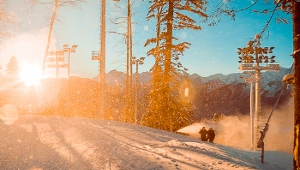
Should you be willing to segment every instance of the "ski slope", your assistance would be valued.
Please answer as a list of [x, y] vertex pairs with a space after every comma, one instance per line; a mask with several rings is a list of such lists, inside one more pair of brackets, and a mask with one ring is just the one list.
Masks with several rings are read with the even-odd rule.
[[58, 169], [79, 170], [83, 169], [100, 170], [187, 170], [229, 169], [231, 170], [238, 169], [246, 169], [273, 170], [292, 169], [292, 156], [283, 152], [265, 151], [265, 164], [261, 164], [260, 159], [260, 151], [255, 151], [237, 148], [211, 143], [203, 142], [199, 139], [194, 138], [183, 135], [132, 124], [121, 122], [83, 118], [53, 117], [49, 116], [19, 116], [17, 120], [10, 124], [0, 123], [0, 169], [41, 170]]

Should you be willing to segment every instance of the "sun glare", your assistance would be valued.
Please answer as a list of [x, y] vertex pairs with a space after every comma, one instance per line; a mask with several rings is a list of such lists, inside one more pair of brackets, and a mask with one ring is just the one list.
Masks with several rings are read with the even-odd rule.
[[42, 73], [42, 69], [36, 65], [32, 65], [26, 64], [21, 67], [19, 75], [22, 81], [28, 86], [38, 86], [40, 84], [40, 80], [41, 80], [43, 75]]

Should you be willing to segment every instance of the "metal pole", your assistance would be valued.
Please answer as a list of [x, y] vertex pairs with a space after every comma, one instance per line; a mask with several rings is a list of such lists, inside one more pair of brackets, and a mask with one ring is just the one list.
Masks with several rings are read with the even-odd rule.
[[137, 99], [138, 94], [137, 96], [138, 90], [138, 66], [139, 62], [140, 61], [136, 60], [136, 80], [135, 95], [135, 124], [137, 124], [137, 108], [138, 110], [137, 106], [138, 98]]
[[56, 50], [55, 55], [56, 59], [55, 57], [56, 63], [56, 80], [58, 77], [58, 71], [59, 67], [58, 64], [58, 60], [57, 56], [58, 54], [58, 50], [57, 52]]
[[262, 142], [262, 146], [261, 155], [261, 163], [264, 164], [264, 142]]
[[67, 111], [69, 114], [69, 116], [71, 116], [70, 112], [69, 101], [69, 95], [68, 91], [69, 89], [69, 85], [70, 71], [70, 54], [71, 48], [69, 48], [68, 51], [69, 52], [68, 55], [68, 72], [67, 87], [67, 95], [66, 93], [67, 97]]
[[69, 81], [70, 73], [70, 54], [71, 48], [69, 48], [68, 51], [68, 79]]
[[[255, 70], [256, 75], [256, 79], [255, 96], [255, 107], [254, 124], [254, 142], [255, 144], [258, 142], [259, 128], [258, 124], [259, 120], [259, 116], [261, 112], [261, 104], [260, 87], [260, 70]], [[257, 146], [255, 145], [254, 148], [257, 148]]]
[[249, 84], [250, 82], [250, 127], [251, 143], [251, 149], [254, 149], [254, 124], [253, 119], [254, 121], [253, 106], [253, 98], [254, 100], [253, 95], [253, 82], [250, 80]]

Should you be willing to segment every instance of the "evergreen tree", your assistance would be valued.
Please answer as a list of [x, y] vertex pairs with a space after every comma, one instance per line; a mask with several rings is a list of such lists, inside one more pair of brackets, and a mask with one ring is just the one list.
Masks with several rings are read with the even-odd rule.
[[212, 121], [219, 121], [220, 119], [219, 115], [217, 114], [219, 113], [215, 113], [213, 117]]
[[178, 63], [179, 56], [183, 55], [183, 51], [189, 47], [190, 43], [184, 42], [175, 45], [172, 40], [179, 40], [173, 36], [173, 30], [180, 30], [185, 28], [189, 28], [195, 30], [200, 30], [202, 27], [195, 25], [197, 22], [185, 13], [193, 13], [205, 18], [208, 16], [204, 13], [206, 9], [205, 7], [207, 2], [203, 0], [154, 0], [149, 2], [151, 6], [148, 13], [147, 19], [157, 18], [157, 38], [148, 39], [145, 45], [146, 46], [152, 43], [156, 43], [156, 47], [148, 51], [148, 55], [152, 55], [156, 58], [156, 62], [152, 70], [153, 80], [152, 78], [153, 88], [149, 96], [149, 103], [148, 114], [144, 116], [144, 122], [149, 126], [171, 131], [178, 129], [180, 125], [185, 125], [190, 121], [191, 109], [191, 103], [188, 105], [180, 103], [180, 99], [178, 97], [178, 91], [181, 82], [187, 78], [186, 67], [185, 69], [179, 61]]
[[7, 65], [6, 70], [5, 70], [9, 79], [14, 79], [12, 80], [18, 79], [18, 73], [19, 71], [18, 64], [17, 60], [15, 56], [12, 56]]

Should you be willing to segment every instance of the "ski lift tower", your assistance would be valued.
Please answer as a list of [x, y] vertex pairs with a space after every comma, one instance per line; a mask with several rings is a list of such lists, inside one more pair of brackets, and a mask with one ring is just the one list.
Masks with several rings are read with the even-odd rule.
[[275, 63], [274, 56], [269, 57], [269, 54], [274, 52], [272, 51], [275, 47], [263, 47], [265, 48], [260, 47], [261, 43], [260, 42], [260, 35], [257, 34], [254, 41], [249, 41], [247, 45], [249, 47], [239, 48], [237, 53], [238, 53], [240, 61], [239, 70], [244, 71], [253, 71], [255, 76], [256, 81], [255, 82], [255, 109], [254, 118], [251, 123], [251, 124], [255, 126], [253, 128], [254, 132], [251, 141], [253, 141], [252, 145], [256, 150], [257, 146], [256, 145], [258, 141], [259, 135], [259, 127], [258, 123], [259, 121], [259, 117], [261, 114], [261, 100], [260, 91], [261, 91], [260, 87], [261, 71], [276, 71], [280, 70], [279, 63]]

